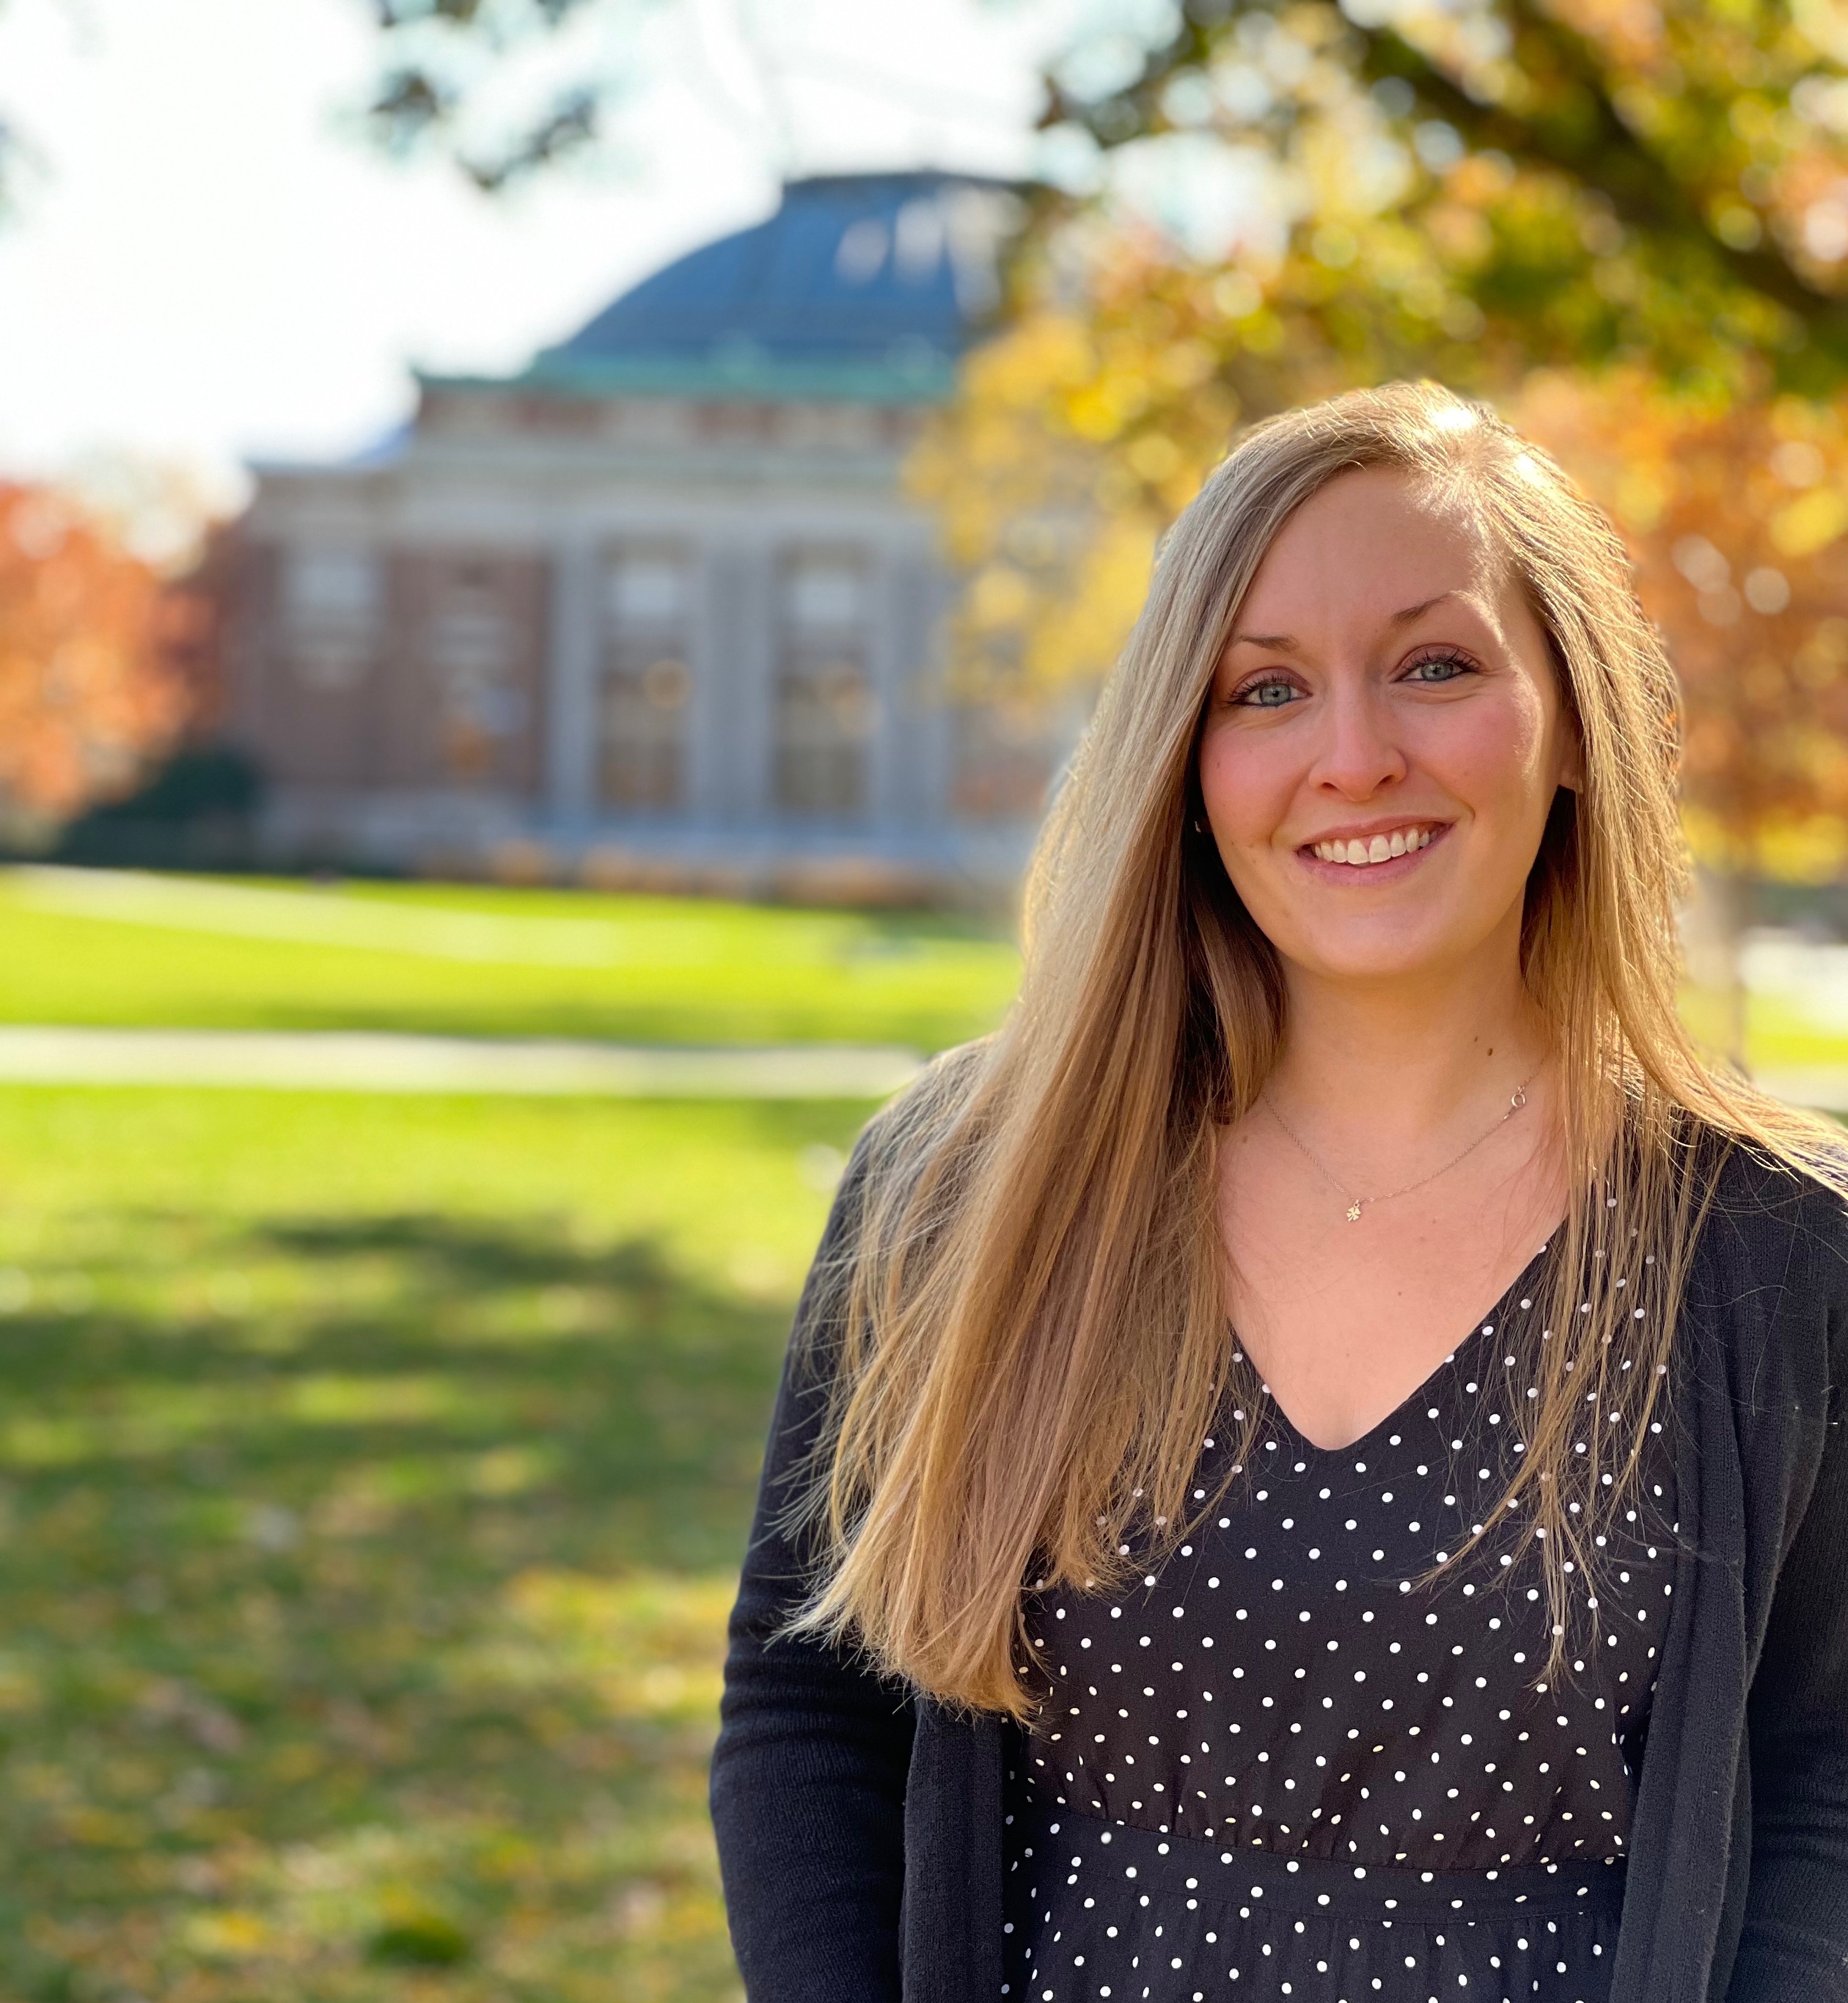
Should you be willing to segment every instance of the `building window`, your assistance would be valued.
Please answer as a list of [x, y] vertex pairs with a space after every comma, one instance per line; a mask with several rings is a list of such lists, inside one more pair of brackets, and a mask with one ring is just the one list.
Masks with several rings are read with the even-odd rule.
[[688, 660], [691, 605], [690, 565], [681, 553], [637, 551], [619, 555], [609, 567], [606, 579], [600, 741], [600, 791], [606, 805], [628, 811], [662, 811], [681, 805], [686, 782], [686, 735], [692, 678]]
[[383, 566], [375, 553], [359, 548], [296, 547], [285, 552], [282, 577], [282, 626], [289, 669], [296, 678], [310, 688], [328, 692], [343, 690], [363, 680], [377, 653], [384, 599]]
[[865, 564], [853, 556], [815, 554], [791, 561], [782, 575], [775, 728], [774, 789], [777, 806], [795, 815], [842, 816], [861, 813], [866, 805], [866, 748], [874, 718], [869, 673], [870, 577]]
[[1043, 809], [1052, 766], [1051, 734], [1047, 718], [1030, 699], [994, 700], [959, 704], [953, 712], [954, 757], [950, 809], [959, 818], [974, 820], [1019, 820], [1035, 819]]
[[439, 737], [444, 762], [453, 778], [466, 781], [486, 778], [495, 769], [500, 746], [523, 733], [527, 722], [527, 698], [519, 684], [520, 638], [516, 607], [509, 603], [504, 581], [489, 565], [469, 562], [446, 568], [437, 582], [424, 627], [422, 651], [437, 693]]

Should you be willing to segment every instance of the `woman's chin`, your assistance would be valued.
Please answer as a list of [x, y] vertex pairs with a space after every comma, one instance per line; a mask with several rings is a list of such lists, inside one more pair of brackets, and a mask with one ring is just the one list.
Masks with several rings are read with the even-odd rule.
[[1459, 960], [1468, 956], [1458, 942], [1447, 938], [1382, 936], [1370, 930], [1362, 935], [1328, 936], [1301, 942], [1300, 949], [1283, 953], [1286, 968], [1316, 980], [1367, 987], [1403, 984], [1409, 988], [1454, 977]]

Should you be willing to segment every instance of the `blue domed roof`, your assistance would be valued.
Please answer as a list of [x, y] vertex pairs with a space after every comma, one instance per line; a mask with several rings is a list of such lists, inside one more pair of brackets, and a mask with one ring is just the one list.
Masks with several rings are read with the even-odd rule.
[[933, 171], [824, 177], [788, 184], [778, 211], [766, 222], [691, 252], [623, 295], [565, 344], [541, 352], [523, 379], [532, 385], [639, 393], [866, 397], [911, 401], [947, 393], [957, 358], [997, 302], [996, 253], [1014, 203], [1002, 184]]

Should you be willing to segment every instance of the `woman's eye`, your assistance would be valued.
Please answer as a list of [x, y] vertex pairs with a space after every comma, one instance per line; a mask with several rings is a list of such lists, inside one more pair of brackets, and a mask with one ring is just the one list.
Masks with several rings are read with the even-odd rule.
[[1232, 701], [1240, 706], [1276, 708], [1284, 706], [1296, 699], [1298, 691], [1293, 683], [1279, 678], [1248, 684], [1237, 693]]
[[1405, 679], [1429, 683], [1445, 683], [1475, 672], [1474, 663], [1460, 655], [1444, 654], [1426, 657], [1412, 664]]

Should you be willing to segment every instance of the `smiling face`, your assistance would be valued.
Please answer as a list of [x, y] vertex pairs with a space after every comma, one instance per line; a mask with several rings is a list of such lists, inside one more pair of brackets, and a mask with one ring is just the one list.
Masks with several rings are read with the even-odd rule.
[[1297, 510], [1272, 543], [1245, 596], [1214, 679], [1199, 747], [1200, 786], [1213, 836], [1233, 885], [1292, 974], [1346, 981], [1396, 981], [1454, 974], [1484, 954], [1517, 953], [1523, 893], [1557, 788], [1577, 783], [1576, 750], [1544, 635], [1514, 575], [1468, 510], [1435, 502], [1397, 470], [1372, 469], [1340, 475]]

